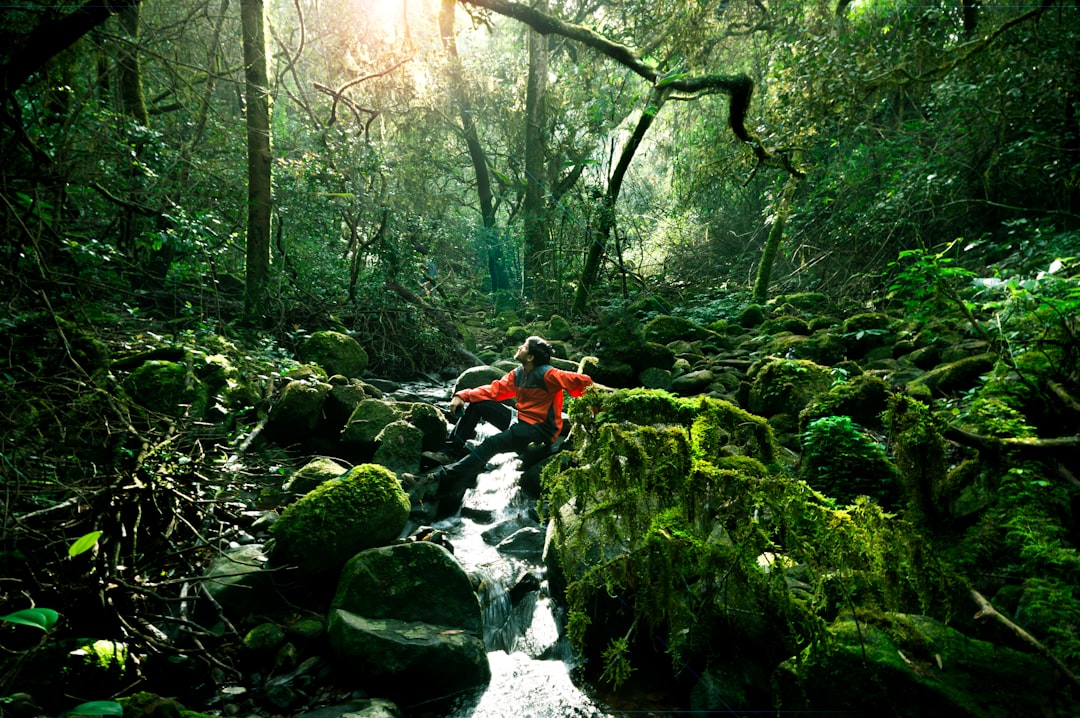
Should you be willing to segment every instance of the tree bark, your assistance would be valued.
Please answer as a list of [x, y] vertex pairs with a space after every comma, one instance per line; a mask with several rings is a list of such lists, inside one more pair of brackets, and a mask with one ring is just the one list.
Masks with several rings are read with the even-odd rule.
[[474, 111], [465, 89], [455, 38], [455, 0], [442, 0], [439, 22], [443, 45], [448, 57], [451, 93], [459, 111], [462, 133], [474, 170], [482, 221], [482, 241], [486, 251], [492, 292], [507, 288], [509, 283], [502, 258], [502, 248], [495, 231], [495, 211], [487, 158], [479, 137], [474, 118]]
[[270, 272], [270, 249], [272, 198], [271, 189], [270, 100], [267, 64], [265, 25], [266, 20], [263, 0], [241, 0], [241, 13], [245, 67], [245, 90], [248, 160], [248, 210], [246, 256], [245, 319], [255, 321], [265, 314]]
[[[546, 215], [545, 194], [541, 179], [546, 176], [545, 168], [546, 146], [545, 140], [546, 120], [546, 101], [548, 66], [548, 38], [532, 29], [528, 33], [529, 65], [526, 100], [525, 157], [525, 178], [526, 186], [523, 205], [524, 239], [523, 284], [525, 294], [541, 302], [550, 298], [548, 290], [544, 284], [548, 226]], [[538, 0], [537, 9], [546, 10], [546, 0]]]
[[600, 219], [591, 236], [591, 241], [579, 284], [576, 290], [571, 314], [583, 314], [587, 308], [589, 294], [597, 278], [602, 257], [606, 252], [606, 244], [615, 226], [615, 208], [625, 176], [646, 132], [651, 127], [670, 94], [670, 90], [665, 87], [654, 87], [650, 94], [648, 104], [642, 112], [634, 131], [622, 150], [619, 161], [610, 178], [600, 209]]
[[139, 4], [141, 0], [115, 0], [109, 3], [98, 0], [89, 0], [83, 6], [62, 18], [37, 26], [27, 37], [21, 48], [16, 51], [0, 71], [0, 100], [4, 100], [22, 86], [30, 76], [39, 70], [52, 58], [72, 45], [86, 34], [116, 13]]
[[778, 201], [774, 216], [774, 222], [762, 251], [752, 293], [752, 302], [759, 304], [764, 304], [768, 298], [768, 291], [775, 259], [781, 245], [786, 222], [790, 211], [791, 199], [799, 183], [799, 178], [795, 175], [790, 175]]

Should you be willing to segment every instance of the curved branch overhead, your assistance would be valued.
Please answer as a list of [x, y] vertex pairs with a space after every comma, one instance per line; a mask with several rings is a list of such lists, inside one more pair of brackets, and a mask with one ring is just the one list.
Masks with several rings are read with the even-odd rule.
[[[721, 91], [730, 94], [729, 125], [738, 138], [752, 147], [759, 161], [769, 160], [772, 156], [745, 126], [745, 119], [754, 88], [753, 80], [745, 74], [711, 74], [694, 76], [688, 75], [673, 77], [666, 76], [629, 47], [613, 41], [584, 26], [570, 23], [522, 4], [505, 0], [459, 0], [464, 3], [524, 22], [537, 32], [545, 35], [554, 34], [579, 42], [614, 60], [658, 87], [662, 86], [671, 90], [698, 95]], [[789, 173], [800, 177], [804, 174], [785, 160], [782, 164]]]

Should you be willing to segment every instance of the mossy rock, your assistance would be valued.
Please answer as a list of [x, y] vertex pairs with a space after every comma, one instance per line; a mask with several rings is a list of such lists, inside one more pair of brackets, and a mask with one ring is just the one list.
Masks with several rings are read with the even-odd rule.
[[738, 318], [739, 325], [744, 328], [749, 328], [758, 326], [765, 320], [766, 316], [765, 310], [759, 304], [750, 304], [742, 310]]
[[639, 351], [631, 357], [629, 362], [634, 369], [639, 372], [649, 368], [670, 369], [673, 365], [675, 358], [674, 352], [665, 345], [654, 342], [646, 342], [639, 347]]
[[489, 384], [494, 381], [503, 377], [508, 371], [494, 366], [482, 366], [472, 367], [466, 370], [459, 375], [456, 380], [452, 392], [456, 393], [465, 389], [477, 388]]
[[343, 446], [350, 449], [363, 449], [375, 447], [376, 438], [386, 425], [398, 419], [399, 415], [392, 402], [373, 399], [365, 399], [357, 405], [340, 434], [340, 441]]
[[572, 338], [573, 330], [572, 326], [568, 320], [560, 315], [555, 314], [549, 319], [546, 326], [545, 338], [550, 341], [568, 341]]
[[799, 432], [804, 431], [811, 421], [827, 416], [842, 415], [849, 416], [861, 426], [871, 429], [881, 429], [883, 425], [882, 414], [888, 407], [889, 388], [887, 383], [877, 375], [862, 374], [845, 381], [834, 384], [824, 393], [814, 397], [799, 415]]
[[276, 565], [293, 565], [304, 573], [313, 574], [339, 567], [360, 550], [390, 543], [399, 536], [406, 524], [410, 509], [410, 500], [395, 475], [386, 467], [363, 463], [338, 480], [323, 484], [288, 507], [270, 529], [274, 542], [270, 557]]
[[672, 382], [672, 373], [670, 370], [657, 368], [647, 368], [639, 374], [639, 381], [643, 387], [650, 389], [655, 389], [670, 390]]
[[397, 474], [406, 473], [415, 473], [419, 472], [423, 438], [423, 432], [409, 422], [402, 420], [396, 420], [386, 425], [376, 438], [377, 447], [372, 462], [385, 466]]
[[323, 420], [323, 408], [332, 387], [328, 384], [294, 380], [287, 384], [270, 411], [267, 426], [267, 434], [278, 441], [300, 441], [312, 435], [318, 428]]
[[63, 330], [66, 341], [66, 346], [70, 351], [70, 356], [83, 370], [92, 375], [103, 371], [109, 367], [110, 361], [110, 353], [108, 345], [85, 329], [63, 318], [57, 318], [57, 324]]
[[786, 332], [797, 335], [809, 336], [810, 332], [807, 321], [797, 316], [786, 315], [769, 319], [763, 322], [760, 327], [760, 332], [771, 334]]
[[971, 638], [928, 617], [890, 613], [856, 620], [849, 615], [839, 618], [829, 627], [830, 645], [806, 649], [800, 658], [786, 661], [773, 676], [780, 688], [778, 702], [788, 710], [815, 710], [827, 705], [831, 711], [878, 714], [884, 705], [896, 716], [946, 716], [962, 718], [1008, 718], [1046, 714], [1047, 702], [1053, 703], [1057, 678], [1043, 658]]
[[890, 344], [896, 337], [896, 321], [888, 315], [882, 313], [869, 312], [854, 315], [845, 319], [840, 328], [841, 338], [848, 348], [850, 357], [857, 358], [864, 356], [870, 350]]
[[530, 335], [529, 331], [526, 327], [519, 325], [508, 327], [504, 335], [504, 340], [509, 344], [513, 344], [515, 345], [523, 343]]
[[806, 360], [771, 360], [752, 369], [748, 408], [752, 413], [767, 417], [776, 414], [789, 414], [796, 417], [814, 397], [828, 390], [833, 380], [827, 368]]
[[326, 482], [339, 478], [348, 472], [347, 468], [328, 457], [316, 457], [292, 474], [286, 481], [282, 487], [284, 491], [300, 495], [305, 494]]
[[776, 306], [789, 305], [804, 312], [819, 314], [835, 311], [835, 303], [826, 295], [819, 292], [803, 292], [781, 295], [775, 298]]
[[434, 406], [420, 402], [396, 402], [391, 406], [401, 418], [421, 431], [422, 436], [421, 451], [437, 451], [441, 449], [446, 441], [448, 428], [446, 420], [441, 412]]
[[157, 360], [151, 360], [144, 363], [132, 371], [123, 384], [125, 389], [134, 400], [151, 411], [174, 417], [186, 414], [196, 420], [205, 417], [209, 399], [207, 387], [193, 373], [189, 373], [187, 366], [177, 362]]
[[653, 342], [666, 345], [675, 340], [705, 340], [714, 337], [715, 333], [711, 330], [686, 319], [667, 315], [660, 315], [647, 322], [643, 329], [643, 334], [646, 341]]
[[966, 358], [936, 367], [917, 378], [911, 383], [927, 387], [934, 395], [943, 396], [966, 390], [974, 386], [981, 376], [991, 371], [996, 363], [998, 357], [994, 354], [987, 353]]
[[368, 355], [361, 345], [349, 335], [339, 332], [329, 330], [316, 332], [302, 343], [300, 353], [304, 361], [314, 363], [325, 369], [328, 375], [339, 374], [350, 378], [359, 377], [368, 367]]

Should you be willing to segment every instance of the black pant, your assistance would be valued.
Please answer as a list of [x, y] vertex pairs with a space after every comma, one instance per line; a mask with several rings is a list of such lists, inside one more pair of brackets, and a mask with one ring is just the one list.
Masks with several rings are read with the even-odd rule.
[[520, 421], [512, 423], [512, 410], [508, 405], [493, 401], [470, 402], [463, 415], [458, 421], [451, 433], [451, 441], [463, 445], [475, 436], [475, 429], [480, 420], [484, 419], [502, 431], [487, 438], [470, 450], [469, 454], [455, 463], [443, 467], [440, 492], [454, 493], [476, 486], [476, 478], [495, 454], [524, 451], [530, 444], [537, 442], [548, 443], [550, 438], [540, 426]]

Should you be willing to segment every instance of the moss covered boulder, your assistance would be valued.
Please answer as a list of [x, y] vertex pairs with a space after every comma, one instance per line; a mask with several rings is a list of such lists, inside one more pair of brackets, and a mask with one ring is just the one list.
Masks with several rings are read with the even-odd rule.
[[878, 716], [886, 705], [891, 716], [947, 716], [961, 718], [1012, 718], [1016, 716], [1074, 715], [1075, 705], [1060, 714], [1047, 705], [1058, 678], [1043, 658], [971, 638], [930, 618], [922, 616], [889, 613], [861, 616], [857, 621], [849, 615], [837, 619], [829, 628], [829, 642], [781, 665], [774, 678], [779, 688], [778, 703], [788, 710], [812, 710], [827, 706], [832, 711]]
[[275, 440], [289, 442], [302, 441], [316, 432], [323, 420], [323, 409], [331, 389], [329, 384], [304, 380], [294, 380], [287, 384], [270, 411], [267, 424], [267, 434]]
[[827, 368], [807, 360], [771, 360], [751, 368], [749, 376], [752, 383], [748, 397], [749, 409], [752, 413], [767, 417], [778, 414], [798, 415], [814, 397], [828, 390], [832, 382], [832, 378]]
[[391, 402], [373, 399], [364, 399], [357, 405], [341, 432], [340, 441], [342, 447], [351, 450], [374, 449], [377, 437], [386, 425], [400, 418]]
[[673, 341], [680, 340], [690, 341], [715, 339], [719, 338], [714, 331], [683, 318], [666, 315], [662, 315], [654, 318], [645, 325], [643, 332], [645, 340], [665, 345]]
[[368, 355], [361, 345], [349, 335], [334, 331], [320, 331], [313, 334], [301, 344], [300, 355], [304, 361], [314, 363], [325, 369], [328, 375], [341, 375], [352, 378], [360, 376], [368, 367]]
[[328, 457], [316, 457], [292, 474], [283, 485], [283, 490], [288, 493], [299, 495], [306, 494], [326, 482], [340, 477], [347, 473], [349, 469]]
[[455, 381], [453, 389], [453, 394], [465, 389], [470, 389], [484, 386], [504, 376], [507, 371], [493, 366], [478, 366], [469, 368], [460, 374]]
[[200, 420], [206, 413], [209, 396], [206, 385], [195, 376], [184, 363], [161, 360], [150, 360], [135, 368], [123, 383], [124, 388], [134, 400], [151, 411], [169, 416], [187, 415]]
[[361, 464], [337, 480], [323, 484], [287, 508], [270, 529], [274, 542], [270, 557], [276, 565], [293, 565], [305, 573], [313, 574], [341, 566], [356, 553], [364, 549], [387, 544], [398, 537], [406, 524], [410, 508], [409, 499], [394, 474], [387, 468], [372, 464]]
[[376, 438], [377, 447], [372, 461], [388, 468], [396, 473], [415, 473], [419, 472], [423, 438], [423, 432], [405, 420], [398, 419], [386, 425]]
[[869, 429], [880, 429], [883, 425], [882, 415], [888, 407], [889, 387], [881, 377], [869, 374], [862, 374], [834, 384], [824, 393], [818, 395], [811, 400], [799, 415], [799, 431], [804, 431], [810, 422], [823, 417], [847, 415], [860, 425]]
[[997, 360], [996, 354], [987, 353], [968, 357], [935, 367], [910, 383], [928, 388], [933, 395], [942, 396], [951, 394], [972, 388], [982, 375], [990, 372], [994, 367]]
[[483, 641], [480, 603], [464, 570], [447, 550], [430, 542], [410, 542], [364, 551], [351, 558], [343, 569], [328, 617], [328, 636], [336, 664], [372, 689], [396, 698], [406, 695], [412, 702], [459, 693], [488, 684], [491, 674]]

